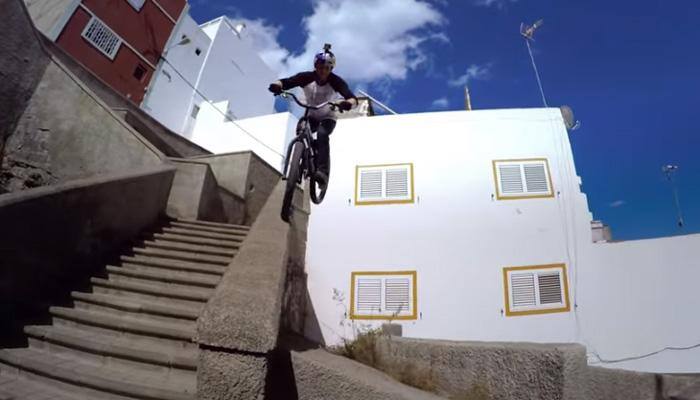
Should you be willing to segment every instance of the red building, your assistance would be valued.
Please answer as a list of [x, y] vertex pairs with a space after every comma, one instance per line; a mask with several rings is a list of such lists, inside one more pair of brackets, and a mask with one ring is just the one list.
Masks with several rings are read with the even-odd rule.
[[74, 0], [60, 11], [53, 10], [56, 15], [62, 14], [51, 27], [49, 36], [64, 50], [114, 89], [137, 104], [141, 102], [164, 49], [176, 24], [187, 5], [187, 0]]

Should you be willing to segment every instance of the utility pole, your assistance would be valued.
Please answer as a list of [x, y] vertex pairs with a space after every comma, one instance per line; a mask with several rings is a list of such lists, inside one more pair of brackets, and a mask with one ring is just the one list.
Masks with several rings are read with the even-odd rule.
[[520, 30], [520, 34], [524, 37], [530, 57], [542, 98], [544, 106], [548, 107], [539, 73], [537, 68], [531, 47], [530, 42], [533, 41], [534, 43], [534, 34], [537, 29], [543, 25], [543, 20], [541, 19], [529, 26], [521, 22]]
[[678, 218], [677, 224], [680, 230], [683, 228], [684, 224], [677, 188], [673, 179], [673, 174], [678, 170], [678, 166], [668, 164], [668, 165], [662, 167], [662, 171], [665, 175], [667, 179], [671, 184]]

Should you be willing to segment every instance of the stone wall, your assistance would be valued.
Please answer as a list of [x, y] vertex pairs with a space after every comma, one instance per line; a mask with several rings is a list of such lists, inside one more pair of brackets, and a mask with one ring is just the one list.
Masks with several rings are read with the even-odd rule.
[[46, 187], [32, 189], [0, 196], [0, 285], [0, 342], [12, 339], [27, 322], [44, 315], [49, 305], [58, 304], [71, 293], [65, 288], [76, 288], [97, 268], [103, 267], [112, 256], [117, 256], [124, 244], [155, 223], [163, 216], [175, 169], [168, 166], [158, 166], [150, 169], [124, 174], [77, 180]]
[[[0, 25], [0, 35], [3, 39], [0, 43], [0, 108], [2, 112], [0, 116], [0, 166], [2, 163], [4, 143], [8, 136], [14, 131], [18, 121], [24, 112], [40, 80], [49, 61], [45, 56], [36, 33], [24, 8], [23, 3], [19, 0], [0, 0], [0, 9], [2, 13], [3, 21]], [[0, 193], [4, 192], [0, 183]]]

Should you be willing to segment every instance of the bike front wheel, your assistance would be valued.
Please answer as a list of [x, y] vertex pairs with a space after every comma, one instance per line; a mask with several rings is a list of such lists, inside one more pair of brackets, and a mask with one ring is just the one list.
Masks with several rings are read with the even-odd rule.
[[281, 217], [285, 222], [289, 222], [291, 216], [293, 199], [296, 191], [298, 181], [300, 181], [302, 165], [302, 156], [304, 149], [303, 143], [298, 142], [293, 145], [293, 147], [287, 170], [287, 175], [285, 191], [281, 211]]

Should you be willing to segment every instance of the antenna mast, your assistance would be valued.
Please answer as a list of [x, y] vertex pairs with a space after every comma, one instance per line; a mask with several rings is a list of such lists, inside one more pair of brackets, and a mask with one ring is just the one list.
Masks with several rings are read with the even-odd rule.
[[542, 98], [544, 106], [548, 107], [543, 88], [538, 70], [535, 61], [531, 47], [530, 42], [533, 41], [534, 43], [534, 34], [537, 29], [543, 25], [543, 20], [541, 19], [529, 26], [521, 22], [520, 30], [520, 34], [524, 37], [528, 50], [536, 77], [539, 88]]

